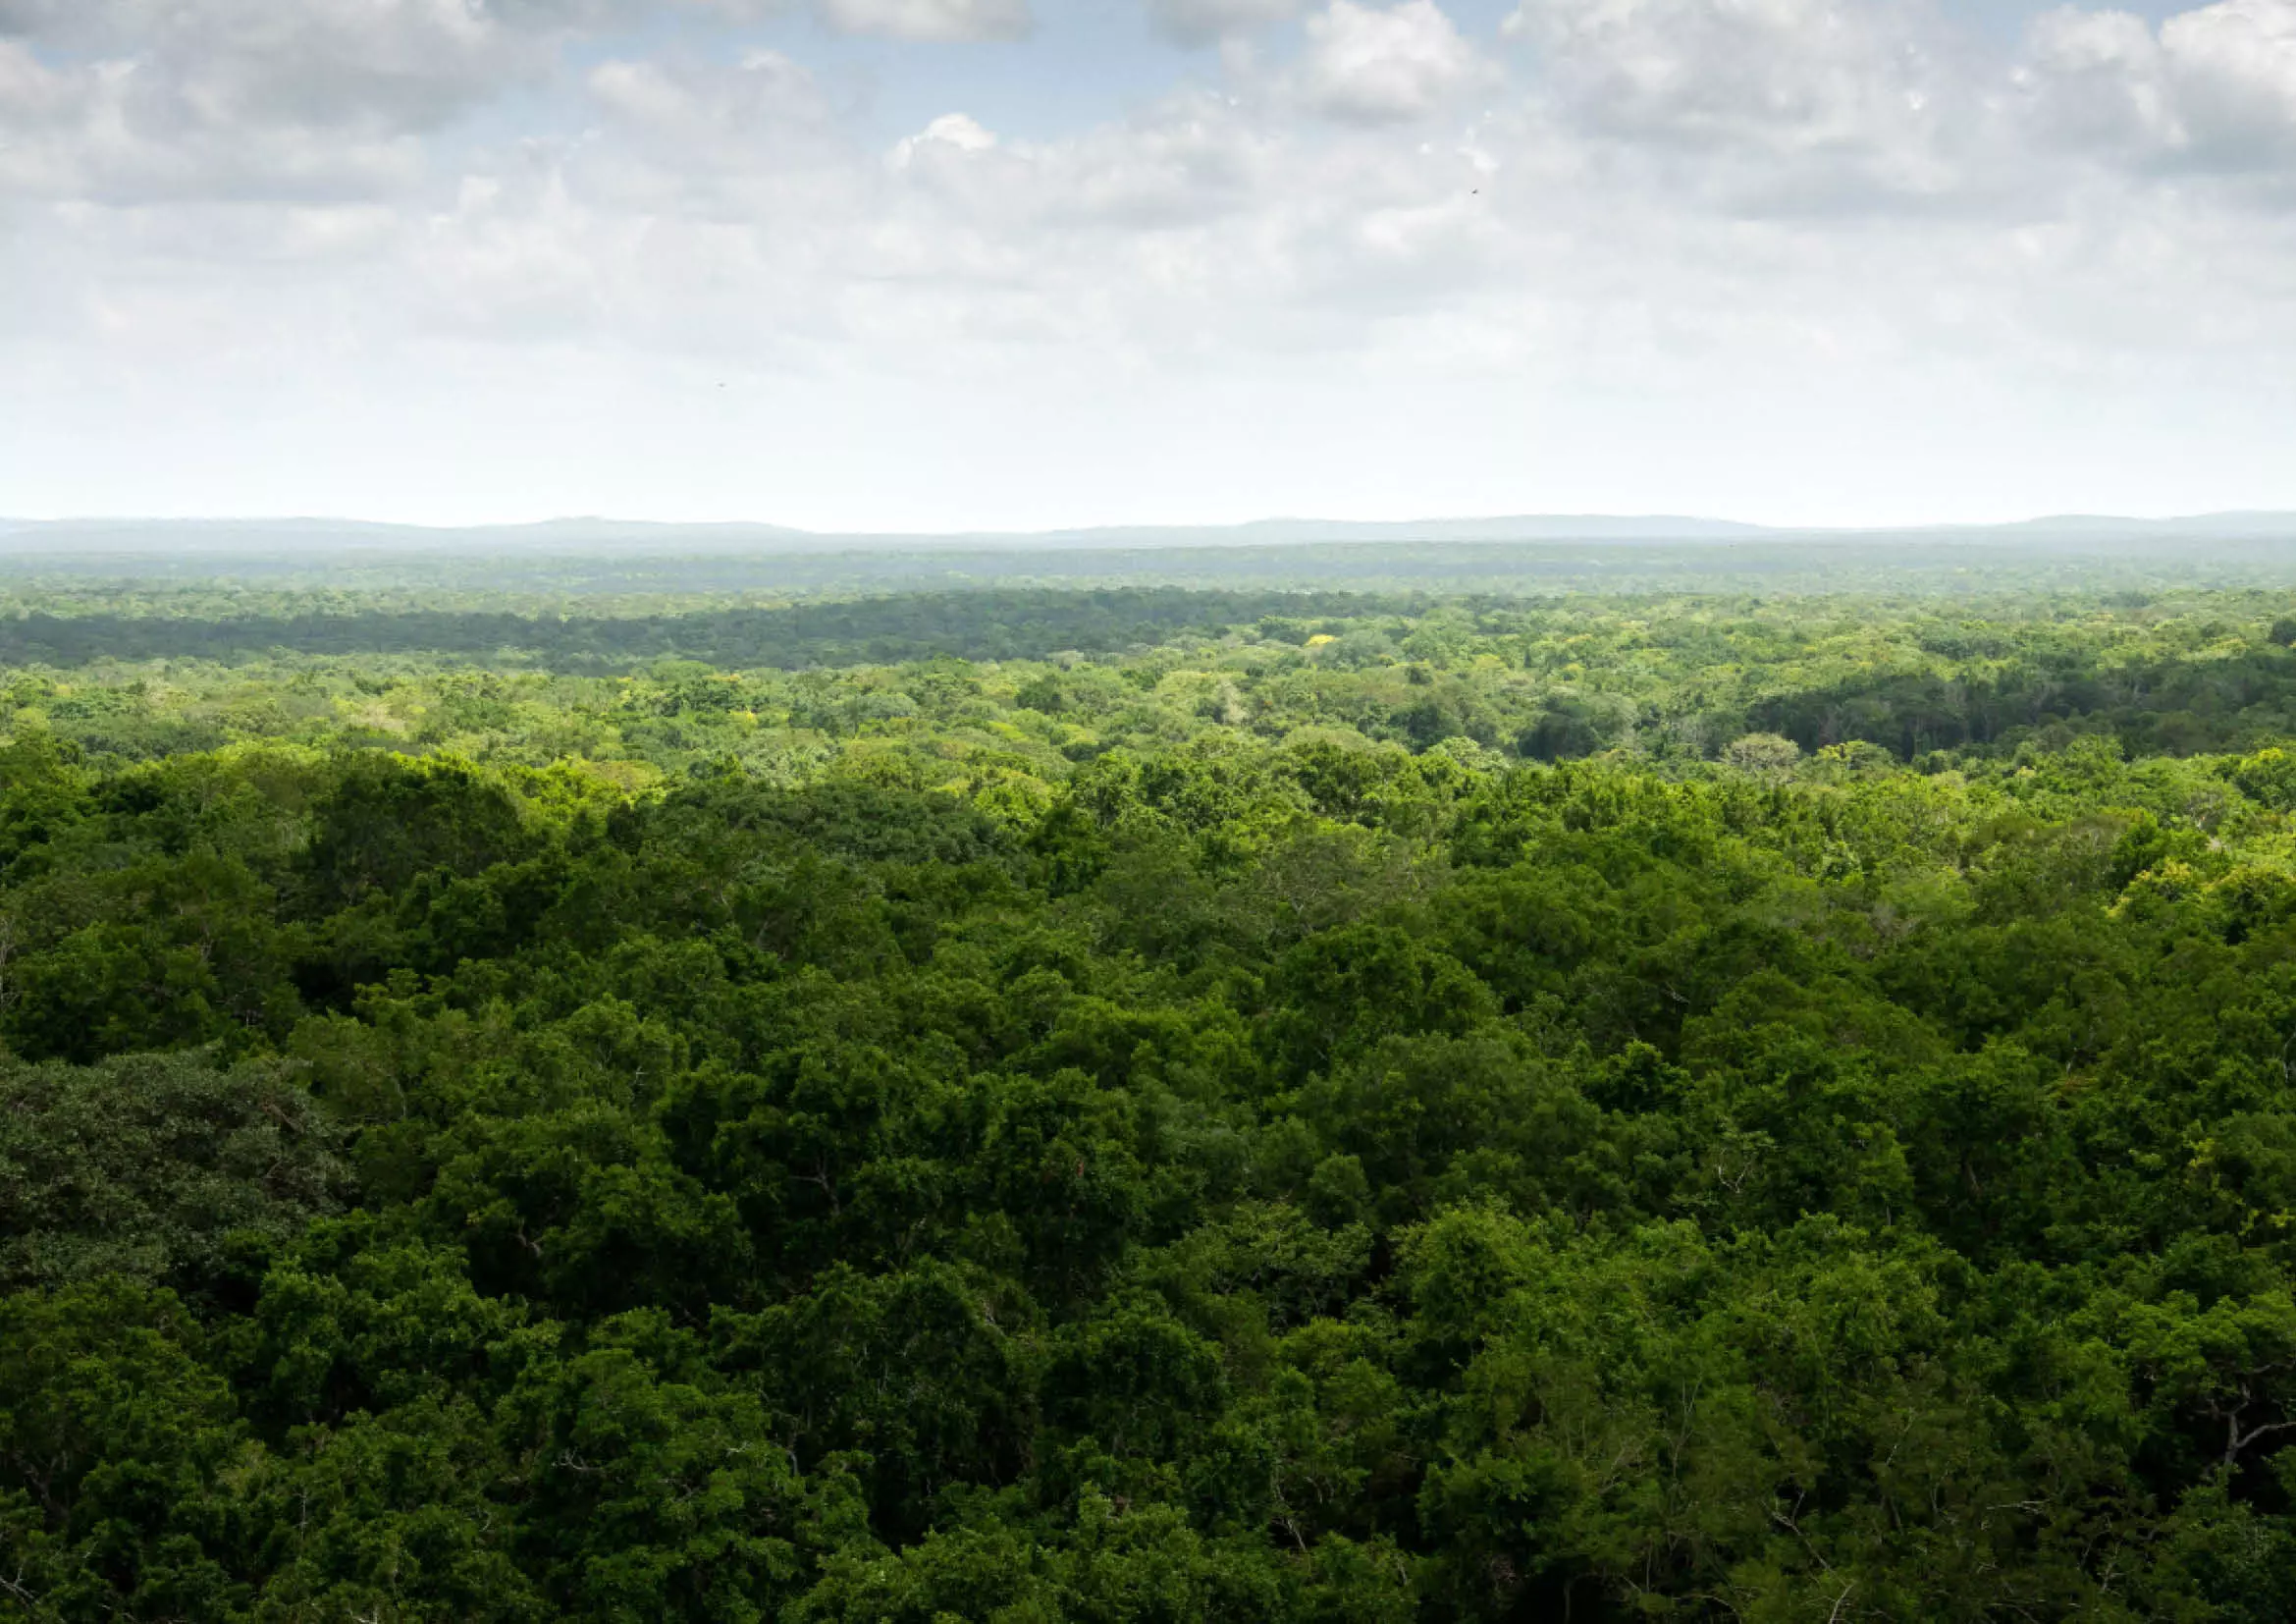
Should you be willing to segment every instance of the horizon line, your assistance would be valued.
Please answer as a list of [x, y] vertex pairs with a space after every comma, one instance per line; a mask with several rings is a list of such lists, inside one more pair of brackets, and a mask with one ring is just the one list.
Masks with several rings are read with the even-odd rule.
[[2157, 527], [2240, 520], [2296, 523], [2296, 508], [2224, 508], [2195, 512], [2150, 514], [2072, 510], [2002, 518], [1845, 522], [1783, 522], [1685, 513], [1581, 512], [1424, 514], [1402, 518], [1269, 514], [1242, 520], [1132, 520], [1027, 526], [892, 527], [818, 528], [751, 517], [679, 519], [566, 514], [540, 518], [456, 521], [379, 519], [325, 513], [175, 514], [80, 514], [42, 517], [0, 515], [0, 533], [120, 526], [201, 529], [240, 526], [270, 528], [332, 527], [446, 534], [525, 531], [583, 526], [671, 530], [754, 530], [825, 540], [1047, 538], [1138, 532], [1234, 532], [1282, 527], [1352, 529], [1510, 525], [1690, 526], [1781, 535], [1877, 535], [2010, 529], [2055, 525], [2137, 525]]

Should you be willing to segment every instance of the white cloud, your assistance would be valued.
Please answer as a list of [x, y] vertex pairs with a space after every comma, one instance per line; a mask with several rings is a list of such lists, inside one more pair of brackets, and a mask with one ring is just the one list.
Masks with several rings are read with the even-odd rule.
[[372, 198], [400, 190], [422, 170], [422, 146], [415, 135], [369, 107], [352, 123], [350, 110], [339, 110], [334, 125], [319, 130], [285, 122], [249, 123], [244, 109], [211, 82], [172, 83], [121, 62], [52, 68], [21, 47], [0, 41], [0, 196], [8, 192], [84, 204], [134, 205], [192, 198], [291, 204], [328, 199]]
[[1458, 99], [1487, 81], [1488, 68], [1434, 0], [1410, 0], [1385, 8], [1342, 0], [1333, 0], [1327, 10], [1308, 20], [1305, 84], [1311, 105], [1329, 117], [1367, 123], [1400, 122], [1422, 118], [1441, 110], [1465, 111]]
[[839, 31], [922, 42], [966, 41], [1020, 38], [1030, 32], [1034, 22], [1027, 0], [815, 0], [815, 9], [826, 25]]
[[2038, 18], [2029, 32], [2028, 62], [2016, 71], [2015, 81], [2028, 98], [2027, 112], [2040, 135], [2069, 149], [2106, 157], [2162, 145], [2178, 139], [2180, 122], [2159, 42], [2150, 25], [2133, 14], [2063, 7]]
[[1889, 0], [1524, 0], [1504, 30], [1540, 48], [1551, 81], [1586, 121], [1624, 135], [1695, 142], [1783, 137], [1813, 142], [1863, 136], [1875, 121], [1915, 110], [1933, 74], [1931, 53], [1914, 18]]
[[1306, 8], [1306, 0], [1147, 0], [1150, 21], [1160, 33], [1185, 45], [1203, 45], [1295, 18]]
[[215, 128], [253, 124], [416, 131], [430, 129], [497, 91], [507, 78], [534, 63], [519, 35], [473, 0], [95, 0], [64, 7], [49, 0], [0, 16], [16, 31], [136, 64], [145, 85], [137, 93], [153, 113], [171, 101], [184, 122]]
[[1128, 119], [1097, 128], [1037, 154], [1042, 171], [1042, 218], [1065, 227], [1086, 227], [1097, 232], [1155, 234], [1160, 240], [1160, 252], [1169, 255], [1179, 235], [1266, 223], [1266, 204], [1299, 155], [1249, 111], [1218, 95], [1194, 93], [1172, 96]]
[[[0, 0], [0, 186], [46, 195], [77, 195], [113, 202], [272, 195], [372, 197], [415, 184], [428, 168], [428, 137], [517, 89], [548, 88], [563, 46], [588, 35], [645, 21], [668, 4], [732, 27], [790, 11], [796, 0]], [[1001, 37], [1027, 31], [1028, 0], [812, 0], [812, 9], [829, 28], [921, 40]], [[639, 65], [616, 68], [592, 83], [594, 94], [641, 96], [649, 87]], [[753, 99], [764, 92], [764, 77], [751, 70], [725, 82]], [[667, 62], [658, 71], [673, 78], [683, 71]]]
[[967, 152], [985, 151], [997, 145], [997, 137], [969, 116], [960, 113], [939, 116], [930, 123], [919, 138], [925, 140], [937, 141]]
[[755, 51], [730, 67], [670, 60], [615, 59], [593, 69], [587, 82], [592, 99], [619, 135], [670, 167], [755, 166], [760, 144], [786, 145], [823, 138], [835, 120], [834, 110], [810, 70], [780, 52]]
[[1709, 203], [1740, 216], [1822, 215], [1998, 207], [2001, 193], [2027, 182], [2024, 166], [1993, 163], [1999, 120], [1986, 64], [1920, 0], [1523, 0], [1503, 30], [1537, 62], [1541, 95], [1555, 120], [1577, 136], [1607, 145], [1611, 159], [1664, 171]]
[[2227, 0], [2169, 19], [2162, 26], [2161, 42], [2176, 84], [2187, 138], [2198, 154], [2238, 165], [2270, 163], [2285, 159], [2296, 146], [2296, 0]]
[[0, 29], [28, 39], [33, 49], [0, 40], [8, 85], [0, 97], [0, 186], [39, 195], [115, 204], [147, 204], [171, 199], [313, 201], [380, 197], [401, 190], [424, 173], [427, 138], [510, 86], [536, 81], [550, 62], [543, 42], [468, 0], [92, 0], [71, 5], [17, 0], [0, 14]]
[[[990, 36], [1026, 27], [1021, 5], [896, 0], [688, 0], [677, 30], [623, 27], [666, 0], [0, 0], [0, 375], [46, 379], [42, 421], [101, 425], [115, 401], [156, 402], [139, 423], [205, 417], [229, 380], [330, 411], [478, 423], [512, 485], [556, 493], [637, 443], [602, 428], [587, 460], [503, 425], [576, 409], [556, 391], [596, 387], [602, 422], [627, 399], [674, 400], [682, 376], [739, 374], [789, 380], [786, 404], [734, 437], [662, 407], [724, 454], [706, 477], [738, 479], [755, 444], [810, 448], [733, 508], [797, 517], [806, 481], [867, 472], [830, 427], [927, 461], [960, 441], [934, 492], [1056, 488], [1023, 479], [997, 447], [1061, 446], [1059, 478], [1122, 493], [1126, 461], [1090, 435], [1186, 446], [1196, 467], [1229, 466], [1244, 508], [1313, 505], [1317, 477], [1357, 491], [1428, 468], [1430, 506], [1478, 506], [1540, 435], [1669, 444], [1663, 463], [1837, 477], [1895, 478], [1850, 440], [1884, 402], [1994, 400], [2002, 446], [2028, 446], [2129, 399], [2129, 423], [2271, 425], [2253, 395], [2296, 364], [2296, 211], [2272, 188], [2290, 173], [2292, 0], [2221, 0], [2156, 25], [2112, 10], [2060, 9], [2012, 49], [1950, 33], [1925, 0], [1520, 0], [1499, 65], [1430, 0], [1340, 0], [1220, 61], [1168, 59], [1175, 84], [1061, 122], [1074, 103], [949, 69], [941, 51], [862, 53], [898, 96], [875, 94], [812, 29], [746, 30], [775, 13], [922, 39]], [[1282, 0], [1151, 0], [1150, 19], [1173, 38], [1221, 39], [1298, 9]], [[29, 507], [75, 443], [13, 418], [0, 438], [0, 478]], [[1295, 460], [1298, 501], [1251, 481], [1260, 456]], [[1013, 48], [1025, 71], [1072, 70], [1050, 34]], [[899, 427], [923, 400], [956, 409], [961, 432]], [[877, 119], [923, 94], [923, 112], [899, 141]], [[531, 497], [529, 506], [614, 506], [604, 492]], [[2125, 437], [2077, 465], [2136, 464]], [[1979, 410], [1932, 432], [1978, 443]], [[428, 367], [481, 392], [451, 400]]]
[[2296, 154], [2296, 0], [2225, 0], [2168, 18], [2157, 28], [2130, 13], [2062, 7], [2036, 20], [2016, 81], [2037, 133], [2063, 149], [2097, 159], [2181, 169], [2234, 173], [2269, 171]]
[[898, 142], [888, 158], [895, 169], [908, 169], [923, 151], [930, 159], [936, 149], [956, 154], [980, 153], [992, 149], [998, 144], [996, 135], [966, 114], [952, 113], [936, 117], [921, 132]]

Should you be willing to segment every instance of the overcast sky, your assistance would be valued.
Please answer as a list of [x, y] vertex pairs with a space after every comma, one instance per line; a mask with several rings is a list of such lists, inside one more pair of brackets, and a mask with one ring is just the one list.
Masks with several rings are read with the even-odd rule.
[[582, 514], [913, 528], [1537, 512], [1695, 513], [1787, 522], [1871, 522], [2296, 505], [2296, 0], [2108, 9], [1962, 0], [0, 0], [0, 515], [317, 514], [454, 522]]

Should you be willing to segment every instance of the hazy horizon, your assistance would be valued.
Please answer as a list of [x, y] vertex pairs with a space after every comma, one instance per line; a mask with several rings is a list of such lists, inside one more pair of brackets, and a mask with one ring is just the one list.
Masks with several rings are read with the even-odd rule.
[[1902, 523], [1780, 524], [1720, 514], [1435, 514], [1397, 518], [1275, 514], [1201, 523], [1154, 522], [1054, 524], [1040, 528], [818, 529], [755, 517], [672, 519], [608, 514], [563, 514], [487, 522], [409, 522], [340, 514], [73, 514], [45, 517], [0, 514], [0, 536], [39, 532], [131, 531], [208, 533], [223, 531], [463, 536], [561, 535], [604, 542], [615, 534], [731, 532], [821, 542], [1077, 540], [1156, 537], [1283, 541], [1328, 539], [1492, 541], [1866, 537], [1880, 539], [1958, 533], [2177, 534], [2296, 538], [2296, 509], [2219, 509], [2197, 513], [2146, 514], [2076, 511], [1987, 519]]

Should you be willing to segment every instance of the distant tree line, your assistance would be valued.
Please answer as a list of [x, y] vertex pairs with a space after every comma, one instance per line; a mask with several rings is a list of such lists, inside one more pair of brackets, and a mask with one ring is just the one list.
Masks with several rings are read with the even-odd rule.
[[418, 610], [197, 618], [106, 613], [0, 615], [0, 664], [80, 667], [101, 659], [125, 662], [188, 659], [236, 663], [284, 653], [330, 657], [419, 653], [482, 660], [517, 655], [549, 670], [618, 670], [665, 658], [682, 658], [732, 669], [893, 663], [943, 656], [982, 660], [1033, 658], [1063, 650], [1102, 652], [1163, 642], [1182, 632], [1213, 632], [1271, 614], [1348, 616], [1382, 606], [1356, 594], [1136, 588], [1083, 591], [1002, 589], [801, 603], [776, 608], [706, 609], [675, 615], [581, 616]]

